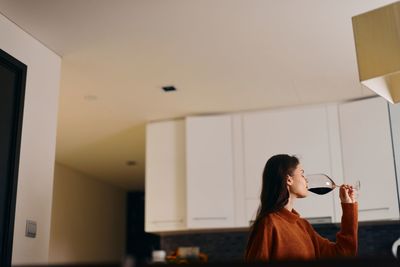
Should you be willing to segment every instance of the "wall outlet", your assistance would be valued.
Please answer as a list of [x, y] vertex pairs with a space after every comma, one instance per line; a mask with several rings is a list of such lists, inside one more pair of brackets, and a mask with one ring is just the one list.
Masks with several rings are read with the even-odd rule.
[[26, 222], [26, 227], [25, 236], [31, 238], [35, 238], [36, 236], [37, 229], [37, 225], [36, 221], [28, 220]]

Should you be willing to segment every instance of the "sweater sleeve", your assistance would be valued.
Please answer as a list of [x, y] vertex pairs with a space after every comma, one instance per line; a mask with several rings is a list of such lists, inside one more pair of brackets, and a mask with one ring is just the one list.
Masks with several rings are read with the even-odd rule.
[[343, 213], [341, 221], [341, 229], [336, 235], [336, 243], [332, 242], [327, 239], [322, 237], [313, 229], [314, 240], [317, 244], [316, 251], [317, 256], [321, 258], [330, 258], [340, 256], [356, 256], [357, 252], [358, 234], [358, 203], [341, 203]]

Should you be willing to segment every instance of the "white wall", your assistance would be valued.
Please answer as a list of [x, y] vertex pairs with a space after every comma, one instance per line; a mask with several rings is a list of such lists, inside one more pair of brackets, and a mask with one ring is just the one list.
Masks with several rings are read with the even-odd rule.
[[[27, 65], [27, 76], [21, 147], [15, 222], [13, 253], [12, 264], [37, 263], [48, 263], [53, 181], [53, 172], [55, 157], [56, 131], [61, 59], [54, 53], [0, 14], [0, 48]], [[31, 219], [37, 221], [37, 237], [33, 239], [24, 237], [26, 219]]]
[[[397, 184], [398, 188], [397, 187], [398, 193], [398, 197], [400, 197], [400, 105], [399, 103], [397, 104], [389, 104], [388, 103], [390, 116], [391, 130], [394, 154]], [[399, 201], [399, 205], [400, 203], [400, 199], [398, 199]]]
[[85, 175], [60, 164], [55, 164], [54, 187], [49, 262], [57, 264], [68, 263], [120, 262], [124, 254], [125, 248], [125, 234], [126, 192], [122, 189]]

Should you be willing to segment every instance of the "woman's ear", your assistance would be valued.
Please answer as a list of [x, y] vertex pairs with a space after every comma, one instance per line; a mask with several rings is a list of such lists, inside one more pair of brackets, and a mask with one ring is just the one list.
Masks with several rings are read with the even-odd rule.
[[288, 175], [287, 176], [287, 180], [286, 181], [288, 186], [291, 186], [293, 184], [293, 180], [292, 176]]

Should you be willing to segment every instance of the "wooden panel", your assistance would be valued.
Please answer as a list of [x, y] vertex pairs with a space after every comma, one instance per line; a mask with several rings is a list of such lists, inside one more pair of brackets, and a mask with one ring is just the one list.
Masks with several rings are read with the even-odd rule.
[[42, 264], [22, 265], [11, 265], [14, 267], [120, 267], [121, 265], [121, 263], [67, 263], [63, 264]]

